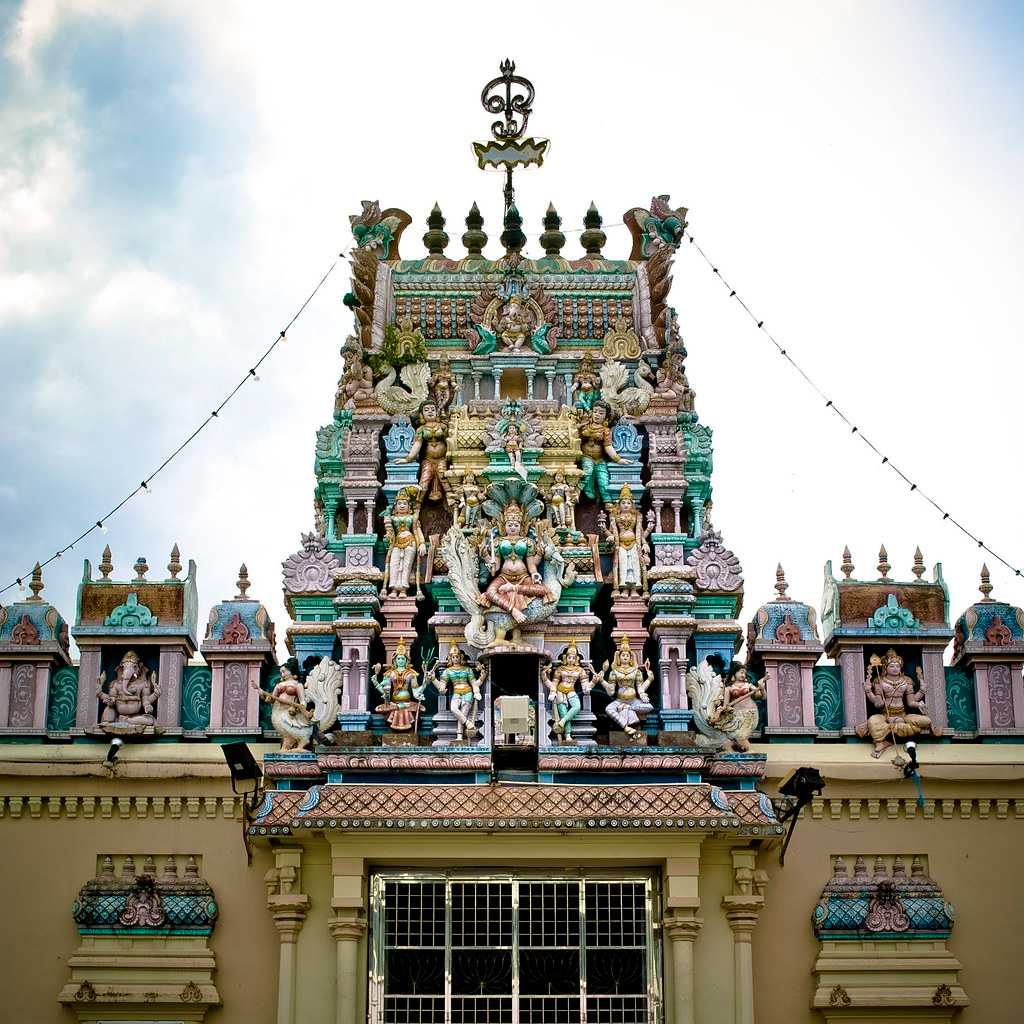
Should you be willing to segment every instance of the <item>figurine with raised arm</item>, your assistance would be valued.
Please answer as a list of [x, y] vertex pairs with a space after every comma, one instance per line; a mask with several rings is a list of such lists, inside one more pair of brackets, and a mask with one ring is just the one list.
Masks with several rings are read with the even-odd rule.
[[542, 677], [547, 689], [551, 707], [553, 731], [566, 743], [573, 743], [572, 723], [581, 711], [581, 698], [576, 686], [581, 687], [584, 694], [590, 693], [594, 682], [593, 674], [582, 664], [575, 639], [562, 652], [554, 670], [549, 663], [543, 668]]
[[926, 713], [924, 679], [918, 668], [918, 686], [903, 671], [904, 661], [891, 647], [883, 657], [871, 655], [864, 686], [867, 699], [879, 711], [855, 728], [859, 737], [869, 736], [874, 744], [873, 757], [878, 757], [898, 740], [928, 731], [937, 736], [940, 732]]
[[458, 721], [456, 740], [471, 739], [479, 732], [476, 724], [477, 710], [482, 700], [481, 688], [486, 676], [486, 669], [478, 665], [476, 671], [469, 665], [465, 653], [455, 644], [450, 646], [446, 668], [438, 677], [436, 664], [431, 672], [432, 682], [439, 692], [445, 694], [451, 686], [449, 709]]
[[421, 422], [415, 433], [412, 445], [407, 456], [395, 461], [405, 463], [415, 462], [422, 455], [418, 484], [423, 501], [439, 501], [445, 498], [448, 486], [445, 478], [448, 461], [448, 428], [446, 422], [440, 418], [437, 402], [430, 400], [423, 404], [421, 412]]
[[441, 356], [438, 367], [434, 374], [430, 384], [430, 395], [436, 405], [439, 415], [443, 418], [447, 417], [456, 394], [456, 379], [451, 369], [450, 358], [445, 351]]
[[115, 677], [106, 688], [106, 672], [100, 675], [96, 683], [96, 693], [103, 707], [100, 719], [100, 727], [109, 732], [142, 732], [156, 726], [155, 706], [161, 691], [157, 681], [157, 672], [147, 673], [141, 659], [136, 652], [130, 650], [122, 658], [115, 671]]
[[610, 510], [605, 536], [613, 548], [613, 589], [616, 594], [643, 594], [647, 588], [647, 565], [649, 558], [647, 539], [653, 527], [653, 522], [645, 526], [628, 484], [624, 484], [617, 502]]
[[593, 680], [600, 683], [608, 695], [614, 698], [606, 709], [607, 715], [622, 728], [627, 735], [634, 736], [640, 731], [636, 728], [654, 708], [648, 697], [648, 690], [654, 679], [648, 660], [640, 667], [635, 653], [631, 649], [628, 636], [622, 635], [611, 663], [605, 661], [601, 671]]
[[556, 470], [546, 496], [550, 522], [555, 529], [576, 532], [575, 515], [575, 506], [579, 498], [579, 488], [574, 484], [581, 474], [577, 468], [563, 466]]
[[410, 486], [401, 489], [396, 496], [393, 505], [385, 511], [383, 518], [387, 547], [383, 584], [384, 593], [394, 597], [407, 595], [412, 583], [413, 570], [418, 557], [426, 554], [426, 544], [420, 525], [417, 506], [418, 488]]
[[612, 502], [613, 497], [610, 487], [610, 475], [606, 459], [619, 464], [632, 464], [634, 460], [621, 457], [613, 447], [611, 430], [607, 420], [608, 414], [606, 406], [597, 402], [590, 410], [588, 419], [582, 423], [579, 430], [582, 451], [581, 466], [583, 473], [581, 489], [588, 498], [607, 504]]
[[391, 730], [395, 732], [416, 731], [420, 714], [423, 708], [422, 701], [427, 684], [420, 682], [418, 674], [410, 665], [404, 638], [400, 638], [389, 668], [384, 673], [380, 663], [374, 664], [372, 682], [385, 701], [374, 710], [378, 713], [384, 714]]

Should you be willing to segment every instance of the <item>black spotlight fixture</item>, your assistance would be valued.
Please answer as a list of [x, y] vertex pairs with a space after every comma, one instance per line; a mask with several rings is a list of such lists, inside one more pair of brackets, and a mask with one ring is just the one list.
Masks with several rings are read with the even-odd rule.
[[790, 825], [780, 852], [779, 864], [784, 866], [784, 858], [799, 816], [799, 812], [824, 790], [825, 783], [818, 769], [811, 767], [800, 767], [792, 770], [784, 776], [779, 786], [779, 794], [787, 798], [787, 804], [778, 815], [780, 823], [790, 820]]
[[[237, 795], [256, 797], [261, 788], [262, 771], [248, 746], [245, 742], [232, 742], [223, 744], [221, 748], [230, 771], [232, 788], [233, 792]], [[251, 789], [245, 784], [252, 783]], [[239, 789], [241, 783], [245, 788]], [[256, 807], [253, 801], [252, 808]]]
[[114, 737], [112, 740], [103, 763], [104, 767], [112, 770], [120, 748], [125, 741], [120, 737]]

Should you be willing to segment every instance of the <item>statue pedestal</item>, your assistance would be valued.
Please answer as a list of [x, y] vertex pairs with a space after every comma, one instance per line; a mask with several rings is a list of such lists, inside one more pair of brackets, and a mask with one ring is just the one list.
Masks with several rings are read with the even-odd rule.
[[641, 732], [631, 736], [622, 731], [612, 731], [609, 735], [609, 745], [612, 747], [646, 747], [648, 739], [646, 734]]
[[411, 732], [405, 732], [403, 733], [386, 733], [381, 736], [381, 745], [390, 747], [401, 746], [419, 746], [419, 738], [418, 734]]
[[386, 663], [390, 664], [400, 639], [405, 639], [408, 648], [415, 638], [412, 621], [417, 611], [417, 603], [413, 597], [388, 597], [381, 600], [381, 608], [385, 623], [381, 634], [386, 653]]
[[649, 636], [649, 632], [643, 621], [649, 610], [646, 600], [640, 596], [613, 595], [611, 611], [616, 624], [612, 631], [612, 638], [617, 644], [622, 636], [628, 636], [632, 651], [636, 654], [638, 662], [643, 662], [644, 645]]

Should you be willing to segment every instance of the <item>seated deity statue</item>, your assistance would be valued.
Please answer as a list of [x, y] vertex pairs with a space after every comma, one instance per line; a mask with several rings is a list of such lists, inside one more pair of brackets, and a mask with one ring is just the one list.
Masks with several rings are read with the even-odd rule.
[[128, 651], [122, 658], [116, 669], [114, 678], [106, 687], [106, 672], [102, 673], [96, 683], [96, 693], [103, 707], [100, 719], [100, 727], [110, 727], [112, 731], [141, 731], [155, 726], [155, 705], [160, 693], [156, 672], [147, 673], [141, 659], [135, 651]]
[[925, 711], [925, 689], [922, 675], [918, 669], [918, 686], [903, 671], [904, 661], [891, 647], [883, 657], [872, 655], [864, 685], [867, 700], [880, 711], [856, 727], [857, 735], [863, 738], [869, 735], [874, 744], [873, 757], [878, 757], [898, 740], [926, 732], [938, 736], [942, 731], [934, 725]]
[[636, 654], [631, 650], [628, 636], [623, 635], [611, 663], [605, 661], [601, 671], [593, 680], [600, 683], [608, 695], [614, 698], [606, 709], [607, 715], [631, 737], [639, 732], [637, 728], [654, 708], [646, 694], [654, 679], [649, 662], [645, 661], [643, 666], [638, 665]]

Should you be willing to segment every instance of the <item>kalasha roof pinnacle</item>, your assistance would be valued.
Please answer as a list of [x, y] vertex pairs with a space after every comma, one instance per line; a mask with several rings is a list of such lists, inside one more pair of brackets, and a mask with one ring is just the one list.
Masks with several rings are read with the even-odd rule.
[[178, 576], [182, 570], [182, 565], [180, 559], [180, 551], [176, 542], [172, 548], [170, 555], [170, 560], [167, 566], [170, 580], [177, 580]]
[[589, 207], [584, 217], [585, 230], [581, 233], [580, 240], [588, 256], [601, 257], [601, 251], [607, 240], [606, 234], [601, 228], [603, 220], [593, 201]]
[[854, 567], [850, 550], [848, 546], [844, 546], [842, 557], [841, 569], [846, 579], [850, 579], [854, 571]]
[[547, 256], [558, 256], [566, 241], [564, 233], [560, 230], [561, 220], [553, 204], [549, 203], [543, 222], [544, 231], [539, 240]]
[[918, 582], [921, 580], [925, 570], [923, 555], [918, 545], [915, 549], [912, 571]]
[[448, 243], [450, 237], [444, 230], [446, 221], [436, 201], [427, 219], [428, 230], [423, 237], [423, 242], [430, 255], [443, 256], [445, 247]]
[[42, 572], [40, 563], [37, 561], [33, 569], [29, 587], [32, 592], [32, 596], [26, 600], [30, 602], [41, 603], [43, 599], [40, 595], [43, 589]]
[[239, 591], [236, 600], [243, 600], [247, 599], [247, 591], [250, 586], [247, 567], [243, 562], [239, 569], [239, 576], [236, 585]]
[[787, 593], [788, 588], [783, 567], [780, 562], [777, 566], [775, 590], [777, 591], [778, 596], [775, 600], [788, 600]]
[[111, 550], [109, 544], [104, 547], [98, 569], [102, 575], [102, 579], [109, 582], [109, 578], [113, 568]]
[[522, 217], [514, 204], [509, 207], [504, 217], [504, 230], [499, 238], [508, 253], [520, 252], [526, 244], [526, 237], [522, 230]]
[[992, 600], [990, 597], [993, 587], [990, 582], [990, 573], [986, 563], [981, 568], [979, 589], [982, 594], [982, 598], [984, 602], [988, 602]]
[[879, 548], [879, 562], [877, 569], [880, 575], [879, 580], [886, 580], [891, 567], [887, 559], [887, 553], [884, 544]]
[[488, 240], [488, 236], [482, 229], [484, 221], [476, 202], [474, 202], [465, 220], [467, 230], [462, 236], [462, 242], [467, 250], [468, 255], [475, 256], [482, 256], [482, 250]]
[[139, 556], [134, 564], [134, 569], [136, 576], [133, 582], [144, 582], [147, 574], [149, 567], [145, 556]]

